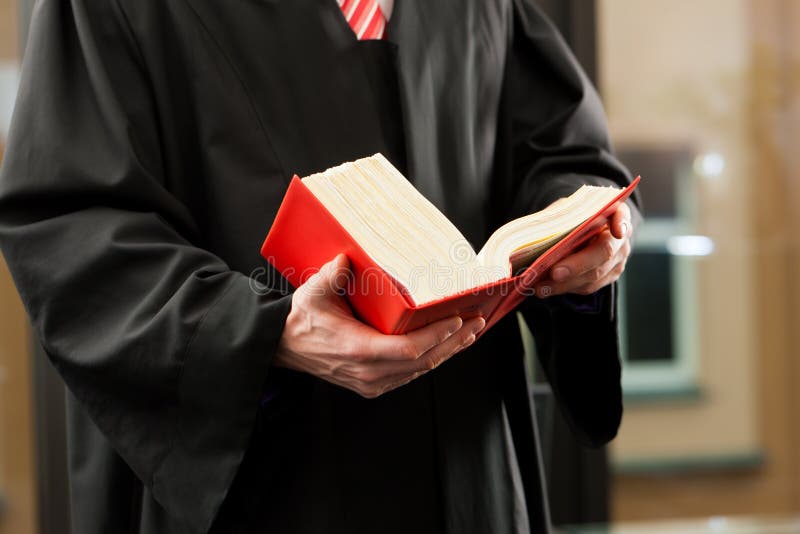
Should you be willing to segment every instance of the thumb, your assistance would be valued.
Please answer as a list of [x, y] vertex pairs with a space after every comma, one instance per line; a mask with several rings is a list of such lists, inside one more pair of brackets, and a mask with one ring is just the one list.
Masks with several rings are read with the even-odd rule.
[[306, 284], [308, 291], [317, 296], [334, 295], [342, 296], [345, 292], [348, 284], [352, 276], [349, 266], [349, 262], [347, 256], [343, 254], [339, 254], [330, 261], [323, 265], [318, 273], [310, 278]]
[[620, 239], [627, 237], [629, 237], [631, 229], [631, 221], [630, 208], [624, 203], [622, 203], [617, 210], [612, 218], [611, 224], [610, 226], [613, 237]]

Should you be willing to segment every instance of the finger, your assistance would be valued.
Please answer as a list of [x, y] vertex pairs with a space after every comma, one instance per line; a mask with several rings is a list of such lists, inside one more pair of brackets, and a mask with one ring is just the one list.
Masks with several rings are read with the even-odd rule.
[[306, 283], [301, 286], [306, 292], [316, 296], [343, 295], [352, 276], [349, 266], [349, 260], [345, 254], [339, 254], [321, 267], [318, 273], [309, 278]]
[[[380, 389], [379, 395], [382, 395], [400, 388], [412, 382], [418, 378], [426, 374], [429, 370], [415, 372], [409, 376], [410, 375], [400, 375], [391, 377], [391, 381]], [[471, 335], [465, 343], [448, 357], [443, 360], [439, 365], [451, 357], [469, 347], [476, 340], [475, 335]]]
[[422, 356], [417, 362], [418, 366], [417, 371], [428, 372], [434, 369], [451, 357], [473, 343], [479, 334], [486, 325], [486, 321], [481, 317], [475, 317], [466, 321], [463, 326], [458, 332], [445, 342], [433, 347]]
[[560, 283], [592, 271], [613, 260], [623, 245], [624, 240], [615, 239], [607, 229], [598, 235], [596, 239], [587, 246], [570, 255], [558, 263], [551, 269], [550, 278], [553, 282]]
[[[630, 252], [630, 244], [628, 240], [615, 240], [605, 231], [607, 241], [612, 241], [616, 251], [611, 259], [593, 267], [578, 275], [570, 276], [560, 281], [554, 280], [555, 276], [539, 284], [535, 289], [535, 294], [542, 298], [568, 293], [586, 293], [585, 288], [590, 286], [600, 288], [610, 273], [623, 267]], [[608, 247], [608, 243], [602, 243], [600, 238], [594, 246]]]
[[442, 342], [432, 347], [419, 357], [413, 360], [399, 361], [385, 361], [368, 364], [379, 375], [379, 379], [385, 379], [389, 381], [418, 373], [424, 373], [434, 369], [448, 358], [472, 342], [477, 335], [485, 326], [485, 319], [478, 317], [466, 321], [462, 328]]
[[587, 284], [572, 291], [574, 293], [584, 295], [590, 295], [611, 284], [619, 280], [620, 277], [624, 271], [626, 261], [624, 260], [616, 265], [606, 276], [594, 283]]
[[623, 239], [629, 237], [632, 226], [631, 221], [631, 214], [629, 206], [623, 202], [619, 207], [612, 217], [610, 225], [612, 236], [618, 239]]
[[463, 322], [460, 317], [454, 316], [436, 322], [416, 330], [400, 335], [385, 335], [374, 329], [364, 326], [367, 330], [361, 338], [362, 342], [357, 350], [361, 353], [361, 358], [366, 361], [384, 360], [405, 361], [414, 361], [418, 359], [432, 348], [443, 343], [462, 328]]
[[475, 318], [466, 322], [463, 328], [455, 335], [430, 350], [421, 357], [412, 361], [383, 361], [366, 363], [354, 372], [354, 377], [360, 385], [352, 388], [369, 399], [397, 388], [410, 382], [426, 373], [435, 369], [454, 355], [471, 345], [476, 339], [477, 335], [485, 326], [485, 320], [481, 318]]

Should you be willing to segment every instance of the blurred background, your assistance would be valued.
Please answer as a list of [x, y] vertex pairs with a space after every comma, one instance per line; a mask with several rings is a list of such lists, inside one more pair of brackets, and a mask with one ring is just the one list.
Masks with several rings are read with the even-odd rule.
[[[573, 442], [553, 405], [545, 382], [535, 388], [554, 522], [568, 532], [705, 532], [800, 533], [800, 216], [800, 0], [539, 0], [563, 33], [604, 98], [616, 151], [635, 173], [645, 177], [641, 185], [647, 217], [620, 288], [626, 412], [619, 436], [607, 451], [585, 451]], [[23, 310], [4, 265], [0, 261], [0, 534], [69, 533], [62, 386], [32, 339]], [[0, 0], [0, 160], [11, 117], [32, 0]]]

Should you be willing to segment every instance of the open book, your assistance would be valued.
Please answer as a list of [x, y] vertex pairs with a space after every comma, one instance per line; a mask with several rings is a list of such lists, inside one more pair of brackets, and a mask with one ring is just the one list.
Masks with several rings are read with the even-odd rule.
[[347, 295], [357, 315], [385, 333], [401, 333], [449, 315], [485, 315], [488, 327], [522, 300], [546, 269], [604, 227], [617, 204], [630, 194], [638, 181], [625, 189], [584, 185], [573, 194], [540, 211], [514, 220], [497, 229], [479, 252], [474, 251], [456, 227], [381, 155], [377, 154], [301, 179], [294, 177], [262, 249], [262, 255], [296, 287], [341, 251], [348, 255], [355, 276]]

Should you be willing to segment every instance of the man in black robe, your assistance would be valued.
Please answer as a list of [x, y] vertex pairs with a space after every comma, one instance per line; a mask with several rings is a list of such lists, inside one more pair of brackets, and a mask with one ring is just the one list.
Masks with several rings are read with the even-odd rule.
[[[511, 313], [471, 347], [442, 362], [471, 341], [466, 322], [450, 342], [436, 343], [451, 324], [435, 324], [421, 334], [385, 339], [357, 324], [334, 295], [255, 290], [250, 277], [265, 265], [258, 252], [292, 174], [304, 175], [377, 152], [383, 153], [478, 246], [502, 222], [542, 208], [585, 183], [626, 185], [630, 176], [611, 156], [599, 99], [560, 38], [529, 0], [398, 0], [384, 41], [358, 42], [335, 0], [40, 0], [35, 12], [12, 130], [0, 181], [0, 243], [40, 341], [68, 387], [70, 480], [75, 534], [204, 532], [491, 533], [545, 532], [548, 523], [516, 317]], [[568, 270], [536, 288], [542, 298], [529, 298], [520, 308], [536, 337], [539, 356], [566, 418], [582, 441], [599, 446], [614, 437], [622, 413], [613, 287], [629, 251], [630, 215], [624, 206], [598, 241], [561, 263]], [[386, 373], [346, 383], [320, 370], [336, 356], [364, 366], [412, 340], [423, 365], [387, 380]], [[335, 313], [349, 339], [337, 327], [321, 338], [298, 327], [300, 314], [329, 326]]]

